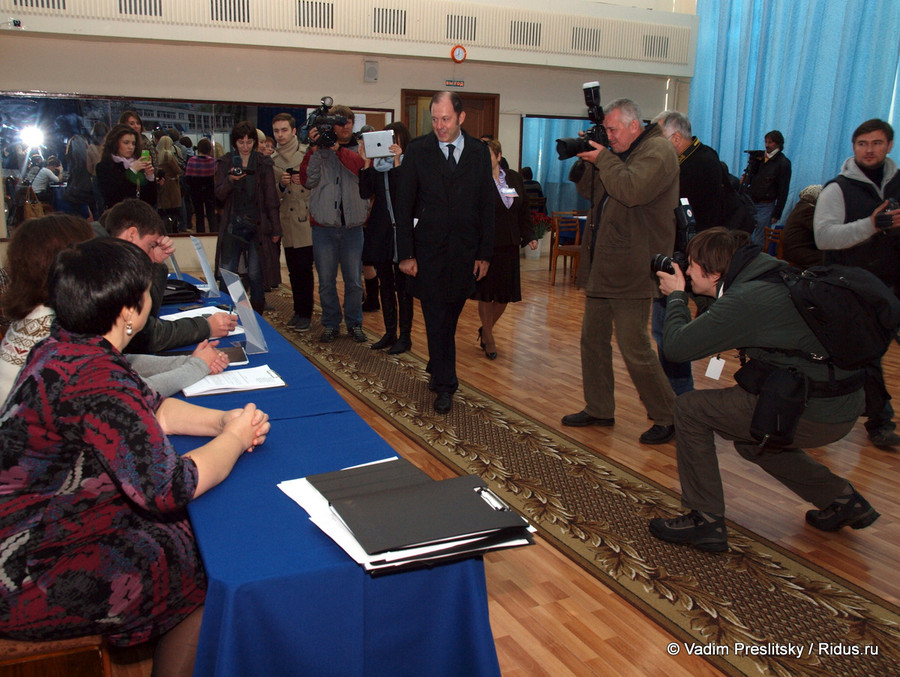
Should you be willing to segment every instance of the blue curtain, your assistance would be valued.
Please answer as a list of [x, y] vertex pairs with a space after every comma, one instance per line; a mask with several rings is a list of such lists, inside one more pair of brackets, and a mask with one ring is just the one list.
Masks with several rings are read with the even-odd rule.
[[547, 199], [547, 212], [558, 211], [588, 210], [589, 202], [577, 195], [574, 184], [567, 180], [569, 171], [578, 158], [559, 161], [556, 149], [556, 138], [576, 137], [579, 132], [591, 126], [587, 119], [568, 119], [537, 117], [523, 118], [521, 167], [532, 167], [534, 179], [540, 183], [544, 194]]
[[785, 153], [793, 164], [789, 210], [801, 189], [811, 184], [821, 184], [836, 176], [844, 160], [852, 155], [851, 138], [853, 130], [866, 119], [883, 118], [897, 128], [900, 106], [900, 4], [897, 0], [698, 0], [699, 30], [695, 72], [691, 85], [689, 114], [694, 133], [705, 143], [715, 148], [734, 174], [739, 175], [747, 162], [743, 150], [763, 148], [764, 133], [777, 128], [785, 137]]

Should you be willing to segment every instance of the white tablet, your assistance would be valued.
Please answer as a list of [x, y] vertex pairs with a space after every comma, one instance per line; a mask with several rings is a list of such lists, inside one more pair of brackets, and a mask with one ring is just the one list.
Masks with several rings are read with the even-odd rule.
[[394, 143], [393, 136], [393, 132], [388, 129], [383, 131], [367, 132], [362, 135], [366, 157], [370, 158], [391, 156], [390, 146]]

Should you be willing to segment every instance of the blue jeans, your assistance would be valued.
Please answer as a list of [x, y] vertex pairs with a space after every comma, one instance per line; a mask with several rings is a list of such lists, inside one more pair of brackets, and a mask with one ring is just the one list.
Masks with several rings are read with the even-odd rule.
[[665, 374], [669, 381], [672, 388], [677, 396], [694, 389], [691, 366], [691, 362], [677, 363], [667, 360], [664, 356], [662, 342], [666, 313], [667, 297], [653, 299], [651, 318], [651, 334], [657, 345], [659, 360]]
[[312, 226], [313, 255], [319, 282], [319, 295], [322, 308], [322, 326], [329, 329], [339, 329], [342, 317], [341, 305], [337, 294], [336, 279], [339, 264], [344, 287], [343, 319], [348, 329], [362, 325], [363, 317], [362, 305], [363, 289], [361, 280], [362, 274], [362, 254], [365, 230], [361, 227], [341, 228]]
[[247, 268], [249, 281], [251, 306], [258, 312], [262, 312], [265, 306], [265, 296], [261, 263], [255, 242], [243, 243], [233, 240], [229, 259], [222, 267], [238, 275], [239, 271], [240, 258], [245, 251], [247, 255]]
[[771, 221], [775, 203], [755, 203], [756, 211], [755, 217], [756, 225], [751, 235], [751, 242], [756, 245], [763, 246], [765, 239], [764, 228], [772, 225]]

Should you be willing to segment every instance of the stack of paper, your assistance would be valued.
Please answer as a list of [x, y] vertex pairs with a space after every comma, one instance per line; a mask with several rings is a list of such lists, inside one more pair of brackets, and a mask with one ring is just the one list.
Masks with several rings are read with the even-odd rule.
[[182, 390], [186, 397], [201, 395], [208, 395], [281, 387], [286, 385], [279, 375], [266, 365], [257, 367], [235, 370], [230, 370], [214, 375], [209, 375]]
[[308, 512], [310, 519], [370, 573], [384, 573], [482, 554], [486, 551], [531, 544], [533, 530], [523, 518], [511, 510], [489, 489], [481, 478], [468, 475], [441, 481], [434, 481], [407, 461], [395, 458], [372, 464], [280, 483], [279, 487]]

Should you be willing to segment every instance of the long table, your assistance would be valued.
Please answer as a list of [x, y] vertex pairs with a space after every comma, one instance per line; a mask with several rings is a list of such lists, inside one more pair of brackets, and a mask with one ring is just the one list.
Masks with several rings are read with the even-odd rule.
[[[265, 445], [240, 458], [228, 479], [190, 504], [189, 512], [209, 581], [194, 675], [225, 675], [404, 676], [500, 676], [489, 620], [483, 562], [476, 559], [372, 578], [309, 520], [305, 512], [276, 487], [279, 482], [396, 455], [394, 451], [350, 408], [313, 365], [262, 319], [269, 353], [250, 356], [250, 367], [268, 363], [288, 383], [286, 388], [194, 398], [191, 402], [217, 408], [233, 408], [251, 400], [270, 415], [273, 427]], [[195, 438], [172, 436], [176, 448], [181, 454], [203, 442]]]

